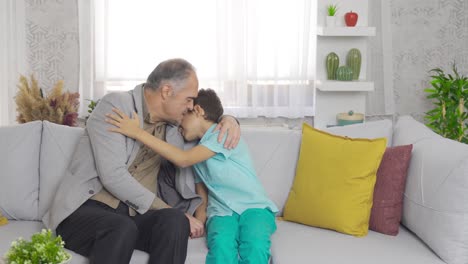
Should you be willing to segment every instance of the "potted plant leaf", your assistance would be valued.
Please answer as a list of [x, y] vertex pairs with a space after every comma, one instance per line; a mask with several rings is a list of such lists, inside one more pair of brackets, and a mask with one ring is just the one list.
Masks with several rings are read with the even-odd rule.
[[326, 6], [327, 10], [326, 25], [328, 27], [334, 27], [336, 24], [336, 16], [338, 9], [338, 5], [336, 4], [330, 4]]
[[15, 241], [12, 242], [11, 247], [4, 257], [6, 264], [11, 264], [15, 263], [19, 264], [26, 263], [38, 263], [61, 264], [69, 263], [72, 255], [65, 251], [63, 242], [60, 236], [55, 236], [51, 230], [44, 229], [40, 232], [33, 234], [30, 241], [19, 238]]
[[97, 105], [99, 103], [100, 99], [97, 99], [96, 101], [88, 99], [85, 99], [90, 102], [88, 105], [88, 111], [89, 115], [85, 117], [85, 124], [86, 124], [88, 119], [93, 111]]
[[424, 90], [428, 94], [427, 98], [433, 100], [435, 108], [426, 113], [427, 126], [437, 133], [444, 137], [468, 144], [468, 115], [467, 111], [468, 107], [468, 77], [459, 74], [455, 63], [453, 63], [452, 68], [453, 74], [447, 74], [442, 69], [438, 68], [430, 70], [432, 79], [430, 82], [432, 87]]

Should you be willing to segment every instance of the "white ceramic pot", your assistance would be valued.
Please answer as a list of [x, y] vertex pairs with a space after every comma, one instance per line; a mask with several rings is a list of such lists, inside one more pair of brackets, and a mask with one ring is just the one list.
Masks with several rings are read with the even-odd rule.
[[326, 26], [329, 27], [335, 27], [336, 25], [336, 16], [326, 16]]

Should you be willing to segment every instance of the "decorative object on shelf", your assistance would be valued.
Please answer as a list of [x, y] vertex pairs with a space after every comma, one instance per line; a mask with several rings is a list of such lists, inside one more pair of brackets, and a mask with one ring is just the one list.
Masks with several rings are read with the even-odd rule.
[[348, 27], [352, 27], [356, 26], [358, 19], [358, 14], [352, 11], [345, 13], [345, 23]]
[[326, 6], [327, 9], [326, 24], [327, 27], [334, 27], [336, 24], [336, 16], [338, 8], [338, 5], [336, 4], [330, 4]]
[[351, 81], [353, 77], [353, 72], [351, 68], [347, 66], [340, 66], [336, 71], [336, 79], [340, 81]]
[[351, 110], [346, 113], [341, 113], [337, 114], [337, 124], [338, 126], [342, 126], [360, 123], [363, 123], [364, 119], [364, 114], [360, 113], [353, 113], [355, 112]]
[[51, 230], [42, 229], [42, 231], [32, 235], [31, 241], [27, 241], [21, 238], [18, 239], [12, 243], [11, 247], [5, 256], [6, 264], [15, 263], [41, 263], [60, 264], [69, 263], [72, 257], [64, 248], [64, 243], [60, 236], [55, 236]]
[[359, 78], [361, 66], [361, 53], [359, 49], [354, 48], [350, 50], [349, 51], [346, 58], [346, 65], [352, 69], [353, 71], [353, 75], [352, 79], [354, 80], [358, 80]]
[[429, 94], [426, 98], [433, 100], [435, 107], [426, 113], [425, 118], [427, 121], [427, 126], [437, 133], [444, 137], [468, 144], [468, 77], [459, 74], [455, 63], [452, 64], [453, 74], [446, 74], [442, 69], [438, 68], [429, 71], [435, 75], [431, 76], [432, 80], [430, 81], [432, 88], [428, 88], [423, 91]]
[[63, 81], [59, 80], [46, 96], [44, 96], [43, 89], [39, 88], [37, 80], [31, 75], [31, 85], [29, 85], [26, 77], [22, 76], [21, 75], [18, 87], [19, 89], [15, 98], [18, 114], [17, 119], [18, 123], [24, 123], [37, 120], [45, 120], [62, 125], [73, 126], [77, 125], [79, 102], [79, 93], [63, 92]]
[[336, 80], [336, 72], [339, 66], [339, 58], [337, 54], [333, 52], [332, 52], [327, 55], [326, 60], [327, 78], [329, 80]]

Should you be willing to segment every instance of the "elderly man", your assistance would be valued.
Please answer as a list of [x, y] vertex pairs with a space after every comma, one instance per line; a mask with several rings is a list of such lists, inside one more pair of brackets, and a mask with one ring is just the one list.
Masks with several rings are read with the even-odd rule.
[[[198, 80], [194, 67], [188, 62], [181, 59], [172, 59], [160, 63], [149, 76], [146, 83], [139, 85], [129, 92], [113, 93], [104, 96], [88, 120], [86, 130], [79, 143], [67, 172], [57, 191], [50, 209], [42, 219], [48, 228], [54, 229], [64, 239], [67, 248], [88, 257], [91, 263], [106, 264], [129, 263], [134, 249], [146, 251], [150, 256], [149, 263], [184, 263], [186, 258], [188, 237], [201, 237], [204, 232], [204, 225], [191, 215], [202, 201], [195, 193], [191, 168], [183, 169], [172, 167], [157, 154], [133, 139], [108, 131], [110, 125], [105, 122], [106, 116], [115, 107], [129, 115], [134, 111], [138, 113], [144, 129], [155, 136], [182, 148], [184, 143], [177, 129], [185, 113], [193, 109], [193, 100], [198, 95]], [[237, 144], [240, 134], [240, 129], [236, 119], [226, 115], [220, 122], [221, 135], [229, 129], [229, 135], [224, 147], [231, 148]]]

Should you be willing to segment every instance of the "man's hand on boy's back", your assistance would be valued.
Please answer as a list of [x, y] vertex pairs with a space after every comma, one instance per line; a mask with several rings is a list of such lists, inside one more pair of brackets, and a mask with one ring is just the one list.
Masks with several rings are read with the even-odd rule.
[[219, 130], [220, 132], [218, 138], [218, 142], [220, 142], [221, 143], [226, 133], [227, 133], [227, 137], [225, 143], [224, 142], [224, 147], [228, 149], [232, 149], [236, 147], [240, 139], [241, 129], [240, 131], [240, 126], [238, 122], [234, 117], [228, 115], [224, 115], [214, 130], [215, 131]]
[[204, 236], [205, 232], [204, 223], [203, 223], [199, 220], [189, 214], [185, 213], [186, 217], [189, 219], [190, 227], [190, 238], [198, 238]]

